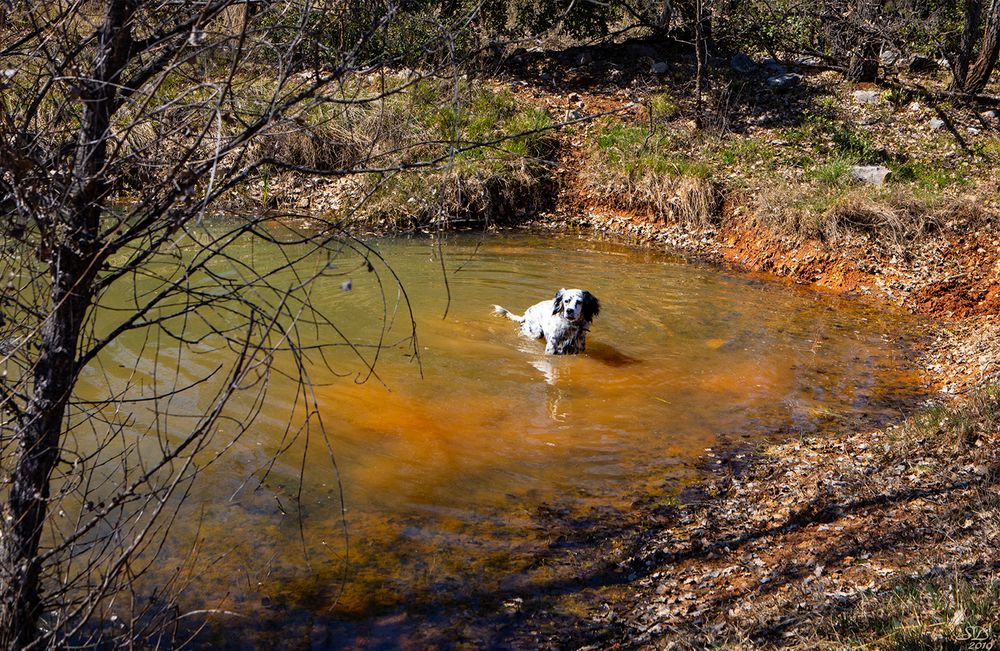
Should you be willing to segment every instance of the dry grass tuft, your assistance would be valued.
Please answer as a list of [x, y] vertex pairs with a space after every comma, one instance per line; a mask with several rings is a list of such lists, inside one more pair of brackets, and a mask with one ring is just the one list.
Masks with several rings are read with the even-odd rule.
[[934, 454], [939, 457], [948, 458], [957, 454], [968, 455], [975, 460], [985, 459], [991, 451], [985, 447], [1000, 431], [1000, 384], [979, 389], [972, 394], [960, 408], [939, 407], [930, 409], [911, 419], [895, 430], [899, 432], [894, 445], [886, 450], [888, 462], [910, 459], [918, 455]]
[[779, 184], [757, 194], [751, 201], [754, 224], [779, 235], [801, 239], [818, 239], [826, 242], [837, 243], [855, 236], [863, 236], [884, 252], [897, 253], [904, 251], [949, 223], [975, 224], [987, 217], [982, 204], [967, 198], [947, 196], [919, 197], [908, 188], [875, 189], [863, 187], [845, 190], [821, 189], [811, 192]]
[[353, 166], [363, 157], [366, 144], [357, 134], [336, 123], [328, 123], [320, 126], [307, 124], [300, 119], [290, 124], [274, 128], [259, 138], [260, 150], [263, 156], [279, 160], [287, 164], [325, 171], [347, 169]]
[[380, 230], [390, 229], [398, 233], [429, 227], [438, 228], [452, 228], [464, 225], [497, 225], [514, 223], [549, 207], [555, 193], [552, 178], [539, 172], [528, 160], [507, 160], [500, 170], [465, 160], [448, 170], [424, 174], [400, 175], [366, 204], [360, 217], [367, 226]]
[[[1000, 628], [996, 623], [1000, 621], [1000, 574], [990, 573], [971, 579], [953, 575], [932, 574], [903, 581], [887, 594], [863, 599], [851, 612], [832, 618], [832, 629], [841, 647], [861, 649], [901, 650], [912, 649], [957, 649], [994, 648]], [[980, 646], [974, 646], [973, 638], [979, 638]]]
[[837, 241], [841, 229], [862, 233], [895, 247], [902, 247], [924, 234], [932, 231], [940, 226], [932, 211], [927, 210], [926, 206], [906, 195], [896, 195], [883, 200], [862, 194], [851, 194], [832, 206], [825, 216], [826, 238], [831, 241]]
[[613, 171], [599, 168], [584, 172], [584, 179], [590, 191], [590, 195], [598, 199], [605, 205], [620, 209], [642, 212], [663, 223], [686, 223], [704, 227], [717, 225], [721, 217], [722, 194], [711, 180], [690, 176], [674, 176], [652, 172], [628, 176], [618, 174]]
[[698, 134], [680, 134], [660, 128], [625, 124], [603, 121], [594, 132], [586, 166], [579, 173], [587, 199], [596, 199], [603, 205], [644, 214], [648, 217], [666, 223], [692, 224], [702, 228], [718, 225], [721, 219], [723, 192], [713, 176], [711, 167], [691, 154], [697, 147]]

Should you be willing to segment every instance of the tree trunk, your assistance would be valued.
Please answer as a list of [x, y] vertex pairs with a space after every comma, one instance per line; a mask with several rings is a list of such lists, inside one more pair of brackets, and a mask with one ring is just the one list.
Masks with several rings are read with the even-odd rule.
[[131, 48], [130, 20], [137, 0], [108, 0], [104, 22], [98, 33], [90, 79], [81, 94], [82, 114], [75, 155], [75, 163], [67, 200], [58, 214], [48, 216], [57, 226], [50, 260], [50, 310], [41, 328], [38, 360], [34, 370], [30, 399], [18, 419], [15, 434], [18, 443], [10, 489], [0, 528], [0, 649], [17, 649], [26, 647], [37, 641], [41, 602], [39, 544], [46, 517], [50, 478], [60, 456], [63, 419], [79, 369], [76, 356], [79, 336], [93, 297], [93, 283], [97, 273], [98, 240], [101, 214], [108, 190], [103, 170], [107, 154], [107, 143], [117, 98], [117, 85]]
[[660, 9], [656, 18], [656, 26], [664, 31], [669, 31], [671, 21], [673, 14], [672, 0], [663, 0]]
[[703, 21], [704, 17], [704, 0], [695, 0], [695, 36], [694, 40], [696, 53], [696, 90], [695, 125], [699, 130], [704, 126], [703, 113], [703, 97], [707, 48]]
[[852, 49], [845, 77], [850, 81], [857, 82], [876, 82], [878, 73], [878, 61], [879, 51], [878, 42], [873, 33], [880, 3], [876, 0], [859, 0], [857, 15], [858, 41], [856, 47]]
[[1000, 0], [993, 0], [987, 16], [982, 46], [974, 63], [969, 67], [967, 75], [962, 86], [962, 91], [967, 94], [977, 94], [982, 92], [987, 84], [995, 66], [1000, 52]]
[[960, 91], [965, 85], [974, 47], [977, 40], [982, 6], [981, 0], [965, 0], [963, 31], [958, 54], [953, 72], [953, 79], [950, 90]]
[[53, 309], [41, 330], [41, 350], [35, 370], [32, 398], [17, 424], [18, 456], [11, 480], [11, 491], [5, 508], [0, 555], [0, 649], [26, 648], [35, 639], [40, 605], [38, 545], [45, 519], [51, 474], [58, 460], [63, 419], [76, 374], [76, 344], [91, 298], [89, 281], [78, 282], [86, 277], [85, 261], [72, 243], [64, 242], [54, 257], [55, 274], [52, 295]]

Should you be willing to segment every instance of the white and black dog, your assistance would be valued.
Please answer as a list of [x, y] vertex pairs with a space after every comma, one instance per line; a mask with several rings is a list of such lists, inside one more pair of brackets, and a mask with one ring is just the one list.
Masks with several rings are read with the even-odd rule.
[[498, 305], [493, 306], [496, 313], [521, 324], [521, 334], [533, 338], [545, 338], [546, 342], [545, 354], [577, 354], [585, 350], [587, 332], [593, 319], [599, 314], [600, 306], [598, 299], [588, 291], [564, 288], [558, 291], [553, 300], [540, 302], [528, 308], [521, 317]]

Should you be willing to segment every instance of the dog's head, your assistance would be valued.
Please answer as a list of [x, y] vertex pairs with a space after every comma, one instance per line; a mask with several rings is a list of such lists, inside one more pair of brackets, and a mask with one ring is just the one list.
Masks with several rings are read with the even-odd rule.
[[590, 322], [599, 314], [600, 306], [598, 299], [588, 291], [577, 289], [563, 289], [558, 290], [553, 300], [553, 314], [560, 314], [569, 321], [573, 322], [582, 321]]

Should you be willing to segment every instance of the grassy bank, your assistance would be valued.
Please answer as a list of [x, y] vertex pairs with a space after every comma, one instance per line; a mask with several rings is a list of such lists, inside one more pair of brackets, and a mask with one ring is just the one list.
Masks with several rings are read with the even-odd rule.
[[[649, 95], [629, 120], [605, 119], [587, 129], [584, 148], [586, 161], [580, 192], [585, 201], [635, 212], [665, 222], [687, 221], [700, 225], [718, 225], [733, 212], [723, 215], [723, 203], [740, 207], [744, 219], [780, 236], [835, 241], [845, 232], [861, 232], [897, 244], [912, 240], [944, 223], [957, 207], [966, 207], [965, 194], [977, 194], [985, 207], [996, 202], [996, 191], [988, 167], [1000, 145], [996, 132], [981, 134], [967, 154], [959, 155], [952, 135], [926, 129], [927, 107], [912, 111], [898, 99], [886, 92], [866, 105], [858, 105], [848, 84], [833, 85], [816, 78], [814, 87], [801, 91], [792, 108], [758, 109], [766, 114], [763, 121], [749, 109], [731, 116], [737, 122], [722, 128], [694, 129], [683, 96], [673, 97], [668, 90]], [[854, 166], [882, 166], [889, 171], [885, 182], [876, 186], [861, 183], [851, 175]]]
[[[374, 97], [387, 87], [393, 90], [376, 100], [352, 105], [348, 110], [325, 108], [305, 117], [305, 130], [269, 137], [263, 141], [276, 150], [274, 156], [303, 168], [290, 171], [277, 166], [265, 170], [262, 179], [250, 186], [245, 202], [278, 211], [295, 211], [344, 224], [353, 229], [393, 232], [475, 225], [514, 223], [553, 206], [555, 194], [553, 158], [558, 148], [549, 113], [525, 103], [503, 88], [471, 83], [463, 79], [412, 79], [397, 75], [355, 91], [352, 95]], [[330, 150], [350, 152], [347, 158], [324, 158]], [[348, 175], [339, 174], [341, 169], [361, 170]]]

